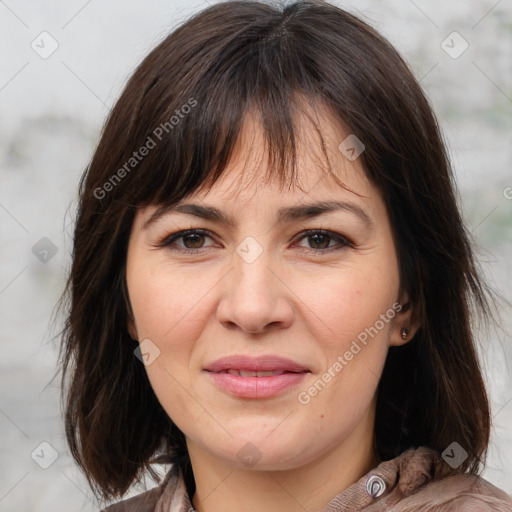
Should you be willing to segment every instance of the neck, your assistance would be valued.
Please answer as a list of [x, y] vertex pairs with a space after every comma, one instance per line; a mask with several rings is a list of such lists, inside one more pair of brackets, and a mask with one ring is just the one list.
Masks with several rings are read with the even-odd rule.
[[320, 512], [331, 499], [354, 483], [379, 463], [373, 449], [374, 410], [370, 409], [350, 435], [307, 464], [297, 468], [285, 470], [265, 471], [253, 469], [239, 469], [214, 456], [187, 438], [187, 444], [196, 483], [196, 491], [192, 499], [192, 503], [197, 512], [251, 512], [263, 510], [267, 512], [280, 512], [284, 510], [292, 512]]

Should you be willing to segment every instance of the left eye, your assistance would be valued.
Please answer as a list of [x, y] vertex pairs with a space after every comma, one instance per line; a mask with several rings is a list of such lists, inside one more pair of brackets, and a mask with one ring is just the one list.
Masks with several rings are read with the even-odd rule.
[[[338, 250], [347, 246], [351, 246], [352, 245], [347, 239], [342, 236], [332, 232], [324, 230], [309, 230], [304, 233], [298, 238], [299, 240], [306, 239], [313, 240], [314, 245], [320, 244], [322, 247], [305, 248], [307, 249], [326, 252], [325, 249], [336, 249]], [[341, 247], [332, 246], [330, 247], [325, 247], [325, 240], [331, 241], [336, 240]], [[327, 242], [327, 246], [330, 244]]]
[[[199, 249], [203, 249], [204, 237], [212, 239], [208, 231], [196, 229], [181, 231], [171, 235], [164, 239], [158, 246], [165, 247], [177, 252], [186, 253], [197, 253]], [[336, 233], [330, 231], [318, 230], [308, 230], [295, 239], [298, 240], [309, 239], [312, 244], [321, 247], [309, 247], [303, 248], [316, 253], [334, 250], [340, 250], [348, 246], [352, 247], [352, 243], [342, 236]], [[185, 245], [180, 245], [176, 246], [175, 242], [181, 239]], [[330, 246], [330, 243], [334, 240], [338, 242], [338, 246]]]

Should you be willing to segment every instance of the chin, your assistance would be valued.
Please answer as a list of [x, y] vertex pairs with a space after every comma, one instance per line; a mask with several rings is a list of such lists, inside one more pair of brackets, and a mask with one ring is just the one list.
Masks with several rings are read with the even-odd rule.
[[[310, 447], [306, 447], [296, 442], [296, 438], [290, 435], [289, 430], [283, 431], [283, 438], [275, 437], [271, 440], [267, 431], [261, 435], [248, 435], [246, 431], [243, 436], [234, 436], [234, 438], [230, 438], [229, 444], [224, 451], [217, 453], [217, 456], [224, 459], [226, 458], [226, 452], [229, 452], [229, 458], [226, 462], [234, 466], [238, 469], [250, 469], [270, 471], [273, 470], [285, 470], [294, 469], [308, 463], [310, 453], [305, 452]], [[215, 447], [217, 452], [220, 445], [216, 444]]]

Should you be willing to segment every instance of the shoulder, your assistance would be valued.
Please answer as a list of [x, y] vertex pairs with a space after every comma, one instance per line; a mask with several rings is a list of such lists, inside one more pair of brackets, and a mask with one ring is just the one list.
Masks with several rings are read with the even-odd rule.
[[463, 511], [488, 512], [512, 512], [512, 499], [509, 495], [478, 475], [468, 474], [463, 474], [432, 481], [421, 487], [417, 491], [401, 501], [397, 511], [404, 512], [411, 512], [417, 510], [447, 512]]
[[133, 497], [112, 505], [106, 508], [101, 510], [101, 512], [154, 512], [158, 500], [162, 492], [159, 486], [155, 488]]
[[[488, 511], [507, 512], [512, 512], [512, 499], [509, 495], [480, 476], [473, 473], [453, 474], [439, 453], [428, 447], [423, 446], [415, 449], [409, 449], [391, 461], [382, 463], [381, 468], [382, 478], [389, 477], [391, 488], [390, 493], [371, 505], [367, 510], [382, 510], [377, 507], [384, 504], [394, 512], [415, 512], [419, 510], [426, 512], [440, 512], [473, 511], [484, 512]], [[390, 475], [386, 475], [389, 469], [387, 465], [391, 466]]]
[[177, 475], [177, 471], [175, 467], [172, 467], [157, 486], [149, 490], [130, 498], [109, 506], [101, 510], [100, 512], [154, 512], [160, 499], [166, 488], [171, 487], [176, 483]]

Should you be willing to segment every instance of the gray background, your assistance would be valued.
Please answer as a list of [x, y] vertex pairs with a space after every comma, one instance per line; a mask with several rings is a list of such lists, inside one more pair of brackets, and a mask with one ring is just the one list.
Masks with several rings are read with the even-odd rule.
[[[0, 512], [98, 510], [88, 486], [69, 455], [64, 439], [59, 400], [59, 380], [48, 383], [55, 372], [57, 327], [50, 325], [51, 313], [62, 290], [70, 260], [72, 218], [75, 210], [77, 182], [95, 147], [103, 121], [130, 73], [147, 52], [183, 19], [207, 5], [205, 1], [159, 0], [117, 3], [111, 0], [51, 0], [44, 3], [0, 0], [0, 237], [0, 304], [2, 321], [0, 335]], [[410, 64], [429, 97], [438, 116], [456, 169], [464, 214], [477, 243], [480, 262], [489, 279], [510, 303], [512, 294], [512, 172], [512, 0], [430, 1], [395, 0], [391, 1], [366, 0], [337, 3], [362, 16], [395, 44]], [[483, 476], [512, 495], [512, 448], [511, 305], [502, 305], [502, 330], [482, 334], [482, 357], [491, 394], [494, 426], [488, 466]], [[30, 47], [33, 40], [43, 52], [40, 34], [46, 30], [60, 45], [53, 54], [44, 59]], [[46, 470], [38, 465], [51, 463], [52, 448], [57, 458]], [[46, 38], [43, 51], [49, 51], [51, 41]], [[51, 252], [32, 252], [42, 245]], [[53, 256], [48, 242], [46, 236], [57, 251]], [[139, 485], [130, 494], [142, 491]], [[468, 50], [454, 58], [464, 47]]]

